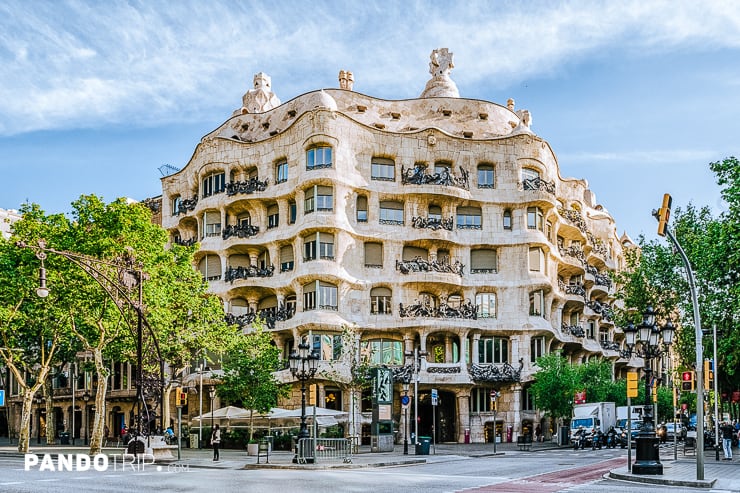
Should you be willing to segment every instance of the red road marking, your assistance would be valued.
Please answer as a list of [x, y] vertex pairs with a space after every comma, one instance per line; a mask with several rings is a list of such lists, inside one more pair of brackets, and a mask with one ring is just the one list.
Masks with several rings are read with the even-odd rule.
[[557, 471], [480, 487], [462, 490], [467, 493], [492, 493], [496, 492], [519, 493], [552, 493], [578, 485], [589, 483], [600, 479], [607, 471], [626, 464], [626, 458], [615, 458], [580, 467]]

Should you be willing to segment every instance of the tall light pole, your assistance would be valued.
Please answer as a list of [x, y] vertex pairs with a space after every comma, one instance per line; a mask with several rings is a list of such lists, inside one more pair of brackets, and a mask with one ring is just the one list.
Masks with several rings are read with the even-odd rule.
[[200, 378], [199, 387], [199, 416], [201, 416], [199, 425], [200, 423], [198, 434], [198, 449], [202, 448], [202, 426], [203, 404], [203, 375], [204, 367], [202, 362], [199, 367]]
[[627, 348], [630, 356], [635, 355], [643, 358], [645, 365], [643, 370], [645, 374], [645, 398], [642, 416], [642, 423], [636, 442], [636, 458], [632, 468], [632, 473], [646, 475], [663, 475], [663, 468], [659, 456], [659, 440], [656, 436], [653, 418], [653, 407], [650, 402], [651, 388], [653, 383], [651, 361], [664, 353], [668, 352], [673, 339], [674, 327], [669, 319], [661, 329], [656, 324], [656, 314], [650, 305], [643, 314], [643, 320], [637, 328], [632, 323], [623, 329], [625, 335]]
[[[298, 350], [290, 354], [289, 359], [291, 374], [301, 382], [301, 417], [300, 430], [298, 436], [298, 440], [309, 438], [306, 419], [306, 382], [314, 377], [316, 373], [319, 359], [319, 355], [314, 352], [310, 352], [310, 345], [306, 342], [301, 342], [298, 346]], [[297, 463], [297, 450], [293, 461]]]
[[90, 430], [88, 407], [88, 403], [91, 397], [89, 393], [85, 391], [82, 396], [82, 400], [84, 401], [84, 417], [85, 415], [84, 423], [85, 433], [84, 442], [85, 446], [89, 444], [89, 428]]
[[[209, 397], [210, 401], [211, 425], [211, 434], [213, 434], [214, 426], [214, 414], [213, 403], [215, 398], [216, 392], [215, 386], [211, 385], [208, 390]], [[201, 421], [201, 425], [202, 427], [202, 423]]]

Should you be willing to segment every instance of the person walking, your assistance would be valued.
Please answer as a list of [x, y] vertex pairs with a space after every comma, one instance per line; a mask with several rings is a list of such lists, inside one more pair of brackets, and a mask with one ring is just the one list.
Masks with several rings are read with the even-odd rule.
[[217, 461], [220, 459], [219, 452], [220, 440], [221, 436], [219, 424], [216, 424], [212, 432], [211, 442], [213, 449], [213, 461]]
[[734, 430], [730, 423], [726, 420], [720, 428], [722, 434], [723, 442], [724, 460], [732, 460], [732, 441]]

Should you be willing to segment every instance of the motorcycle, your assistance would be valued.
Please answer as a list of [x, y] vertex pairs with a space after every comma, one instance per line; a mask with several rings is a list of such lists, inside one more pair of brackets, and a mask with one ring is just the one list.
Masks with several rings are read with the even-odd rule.
[[609, 448], [616, 448], [618, 440], [618, 434], [614, 428], [612, 428], [607, 432], [606, 437], [606, 447]]
[[598, 429], [591, 432], [590, 438], [591, 446], [592, 450], [601, 449], [604, 440], [604, 436], [602, 432]]

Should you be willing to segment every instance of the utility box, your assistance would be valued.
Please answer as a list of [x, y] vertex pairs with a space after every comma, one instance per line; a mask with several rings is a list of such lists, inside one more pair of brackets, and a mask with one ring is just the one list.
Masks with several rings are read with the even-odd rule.
[[199, 448], [199, 436], [196, 434], [190, 434], [190, 448], [194, 448], [195, 449]]

